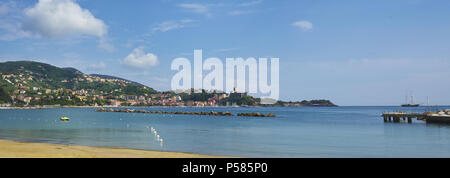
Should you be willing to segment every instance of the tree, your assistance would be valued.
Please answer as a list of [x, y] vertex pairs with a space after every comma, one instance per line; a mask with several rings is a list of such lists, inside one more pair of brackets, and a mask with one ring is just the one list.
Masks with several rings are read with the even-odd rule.
[[243, 105], [249, 105], [247, 106], [256, 105], [258, 102], [258, 100], [250, 96], [242, 96], [244, 97], [236, 98], [230, 98], [230, 97], [222, 99], [219, 102], [220, 105], [232, 104]]
[[11, 97], [9, 93], [6, 89], [5, 87], [1, 86], [0, 87], [0, 103], [12, 103], [12, 101]]

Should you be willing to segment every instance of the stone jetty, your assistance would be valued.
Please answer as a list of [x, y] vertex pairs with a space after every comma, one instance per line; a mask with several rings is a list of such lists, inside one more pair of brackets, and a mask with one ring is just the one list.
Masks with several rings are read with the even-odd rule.
[[250, 113], [239, 113], [235, 115], [230, 112], [213, 112], [215, 111], [207, 112], [196, 112], [178, 111], [174, 112], [168, 111], [149, 111], [141, 110], [121, 109], [109, 109], [101, 108], [96, 110], [96, 112], [116, 112], [135, 113], [140, 113], [159, 114], [171, 114], [190, 115], [198, 115], [217, 116], [233, 116], [252, 117], [276, 117], [276, 115], [271, 113], [267, 114], [260, 113], [256, 112]]
[[260, 113], [256, 112], [252, 112], [254, 113], [238, 113], [237, 116], [253, 117], [276, 117], [276, 115], [272, 114], [273, 113], [265, 114]]

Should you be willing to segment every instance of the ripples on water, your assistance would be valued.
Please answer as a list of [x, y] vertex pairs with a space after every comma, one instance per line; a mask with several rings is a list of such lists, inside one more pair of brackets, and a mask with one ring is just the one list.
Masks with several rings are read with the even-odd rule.
[[[443, 125], [427, 124], [421, 121], [416, 121], [412, 124], [402, 123], [384, 123], [380, 116], [383, 111], [404, 110], [411, 112], [425, 112], [425, 107], [411, 108], [389, 107], [308, 107], [295, 108], [287, 107], [263, 108], [190, 108], [134, 108], [132, 109], [147, 110], [221, 112], [230, 111], [234, 113], [243, 112], [258, 112], [267, 113], [272, 112], [280, 117], [273, 118], [230, 117], [154, 114], [94, 112], [94, 108], [75, 108], [32, 110], [0, 110], [0, 138], [14, 140], [32, 142], [43, 142], [74, 145], [105, 146], [197, 153], [201, 154], [246, 157], [450, 157], [450, 125]], [[155, 128], [164, 141], [162, 147], [151, 132], [149, 126]], [[62, 122], [58, 120], [63, 115], [72, 119], [68, 122]]]

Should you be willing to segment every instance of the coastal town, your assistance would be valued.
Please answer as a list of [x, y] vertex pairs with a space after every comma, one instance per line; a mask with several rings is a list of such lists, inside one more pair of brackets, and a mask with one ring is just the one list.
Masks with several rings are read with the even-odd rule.
[[232, 91], [227, 93], [222, 91], [198, 89], [191, 88], [187, 90], [167, 91], [158, 91], [139, 83], [117, 77], [97, 74], [85, 74], [73, 68], [60, 68], [48, 64], [30, 61], [3, 62], [0, 68], [0, 107], [64, 107], [68, 106], [79, 107], [84, 107], [91, 106], [95, 107], [106, 106], [112, 107], [129, 106], [191, 106], [195, 107], [228, 106], [292, 106], [296, 107], [301, 106], [336, 106], [328, 100], [307, 100], [291, 102], [279, 101], [275, 104], [269, 105], [260, 104], [260, 98], [256, 98], [245, 92], [237, 91], [236, 88]]
[[[122, 94], [123, 92], [121, 88], [114, 89], [110, 91], [100, 91], [93, 89], [77, 89], [51, 88], [30, 87], [28, 84], [33, 82], [34, 79], [31, 72], [15, 74], [1, 74], [2, 79], [17, 88], [10, 94], [13, 103], [3, 104], [3, 106], [10, 106], [14, 103], [18, 103], [25, 106], [30, 105], [38, 105], [42, 103], [44, 104], [53, 105], [52, 103], [59, 103], [55, 105], [61, 105], [74, 103], [76, 105], [84, 104], [91, 106], [176, 106], [217, 106], [220, 100], [230, 97], [235, 98], [239, 98], [247, 96], [247, 94], [235, 91], [229, 94], [225, 93], [219, 93], [212, 91], [207, 94], [205, 94], [205, 91], [201, 91], [198, 95], [207, 95], [209, 98], [197, 100], [183, 100], [182, 96], [191, 96], [198, 93], [194, 89], [180, 92], [183, 94], [177, 94], [174, 92], [169, 92], [145, 93], [141, 95], [132, 95]], [[119, 85], [124, 87], [132, 83], [129, 81], [117, 79], [107, 79], [83, 74], [82, 77], [76, 78], [73, 81], [82, 82], [86, 82], [90, 83], [95, 82], [99, 82], [105, 84]], [[65, 83], [71, 81], [63, 80], [59, 82]]]

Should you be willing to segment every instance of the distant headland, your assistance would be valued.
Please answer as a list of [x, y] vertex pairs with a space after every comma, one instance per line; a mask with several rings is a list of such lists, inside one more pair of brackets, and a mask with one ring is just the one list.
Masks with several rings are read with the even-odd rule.
[[261, 99], [253, 97], [247, 94], [236, 91], [229, 93], [214, 91], [206, 91], [202, 89], [193, 89], [186, 91], [179, 92], [169, 91], [158, 91], [152, 88], [130, 80], [112, 76], [96, 74], [85, 74], [74, 68], [61, 68], [40, 62], [28, 61], [13, 61], [0, 63], [0, 107], [27, 107], [32, 108], [63, 107], [72, 106], [76, 107], [85, 106], [112, 106], [116, 107], [123, 106], [226, 106], [261, 106], [268, 107], [273, 106], [284, 107], [289, 106], [293, 107], [310, 106], [338, 106], [328, 100], [279, 101], [274, 104], [268, 105], [260, 104]]

